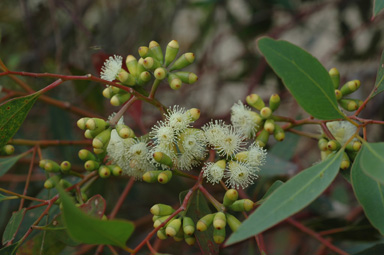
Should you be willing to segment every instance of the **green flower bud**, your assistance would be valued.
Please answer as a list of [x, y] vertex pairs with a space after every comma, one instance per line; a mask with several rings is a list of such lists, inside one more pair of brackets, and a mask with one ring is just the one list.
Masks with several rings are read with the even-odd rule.
[[110, 176], [111, 175], [111, 171], [107, 166], [104, 165], [100, 166], [100, 167], [98, 171], [100, 177], [102, 178], [106, 178]]
[[269, 132], [263, 129], [257, 136], [255, 142], [261, 147], [267, 146], [265, 145], [267, 144], [269, 137]]
[[272, 111], [274, 111], [279, 107], [280, 103], [280, 98], [278, 94], [275, 94], [271, 95], [271, 96], [269, 100], [269, 106]]
[[70, 182], [64, 179], [60, 179], [59, 184], [59, 185], [65, 189], [71, 187], [72, 185]]
[[92, 146], [97, 149], [101, 149], [107, 146], [109, 142], [111, 135], [111, 128], [109, 128], [103, 131], [94, 138], [92, 142]]
[[[154, 222], [153, 227], [156, 228], [158, 227], [165, 221], [169, 218], [169, 215], [165, 215], [167, 216], [159, 216]], [[170, 223], [168, 222], [166, 225], [167, 225]]]
[[191, 246], [195, 244], [196, 240], [196, 238], [192, 235], [190, 235], [184, 234], [184, 239], [187, 244]]
[[343, 152], [342, 163], [341, 161], [340, 168], [341, 170], [345, 170], [349, 168], [351, 163], [350, 158], [349, 158], [347, 153], [345, 152]]
[[98, 118], [92, 118], [88, 119], [85, 125], [86, 128], [90, 130], [93, 130], [100, 129], [104, 130], [108, 124], [107, 123], [105, 120]]
[[340, 76], [339, 72], [337, 68], [333, 68], [329, 70], [329, 74], [331, 78], [334, 88], [337, 89], [339, 87], [340, 83]]
[[99, 168], [99, 163], [97, 161], [91, 160], [87, 160], [84, 164], [84, 166], [85, 170], [90, 171], [91, 171], [95, 170]]
[[256, 108], [254, 109], [260, 110], [265, 107], [265, 103], [264, 102], [259, 95], [255, 94], [251, 94], [246, 97], [246, 101], [250, 106]]
[[78, 153], [78, 157], [82, 160], [84, 161], [89, 160], [96, 160], [96, 156], [91, 152], [90, 151], [85, 149], [81, 149]]
[[157, 236], [160, 240], [164, 240], [167, 239], [167, 234], [166, 236], [165, 229], [163, 228], [159, 229], [157, 232]]
[[117, 165], [108, 165], [108, 167], [111, 171], [114, 176], [121, 176], [123, 172], [121, 167], [120, 167]]
[[213, 232], [213, 239], [216, 244], [220, 244], [224, 242], [226, 235], [226, 233], [225, 228], [220, 229], [216, 229], [216, 227]]
[[192, 53], [185, 53], [176, 60], [172, 66], [171, 65], [170, 71], [177, 70], [184, 68], [184, 67], [188, 66], [193, 63], [195, 59], [195, 55]]
[[318, 148], [322, 151], [327, 151], [328, 149], [328, 140], [324, 138], [320, 138], [322, 139], [319, 139], [318, 144]]
[[354, 92], [359, 88], [361, 84], [359, 80], [352, 80], [354, 81], [350, 81], [343, 85], [340, 90], [343, 96], [345, 96]]
[[145, 71], [141, 72], [139, 77], [142, 82], [145, 83], [149, 81], [150, 79], [151, 81], [151, 75], [148, 71]]
[[171, 237], [175, 236], [180, 229], [181, 227], [181, 220], [179, 219], [172, 219], [169, 223], [166, 228], [166, 235], [170, 237]]
[[232, 231], [235, 232], [241, 224], [241, 222], [234, 216], [228, 213], [226, 213], [227, 222]]
[[1, 152], [5, 155], [12, 155], [14, 153], [15, 149], [13, 145], [7, 144], [6, 146], [5, 144], [1, 150]]
[[226, 224], [226, 218], [224, 213], [222, 212], [218, 212], [216, 213], [215, 213], [213, 221], [213, 225], [215, 229], [221, 229], [225, 228]]
[[272, 110], [268, 107], [263, 107], [260, 111], [260, 115], [263, 119], [267, 119], [271, 117], [272, 115]]
[[136, 77], [139, 75], [137, 66], [138, 62], [136, 58], [132, 55], [128, 55], [126, 59], [126, 65], [128, 70], [130, 74]]
[[171, 206], [164, 204], [156, 204], [152, 206], [150, 210], [151, 214], [159, 216], [165, 216], [170, 215], [175, 211]]
[[253, 209], [254, 208], [254, 204], [252, 200], [248, 199], [242, 199], [234, 202], [229, 208], [234, 211], [240, 212], [249, 211]]
[[106, 87], [103, 91], [102, 93], [104, 97], [109, 99], [114, 95], [116, 94], [114, 93], [112, 88], [110, 87]]
[[171, 180], [172, 176], [172, 172], [169, 170], [165, 170], [167, 171], [162, 171], [158, 176], [158, 182], [162, 184], [166, 184], [167, 183]]
[[278, 141], [283, 141], [285, 138], [285, 133], [281, 126], [277, 125], [275, 125], [274, 136], [274, 138]]
[[355, 152], [359, 151], [362, 145], [360, 141], [353, 141], [347, 145], [346, 148], [349, 151], [357, 151]]
[[[273, 133], [275, 129], [275, 124], [274, 120], [270, 119], [267, 119], [264, 124], [264, 130], [268, 131], [270, 134], [274, 134]], [[265, 109], [264, 107], [263, 109]]]
[[153, 215], [152, 220], [154, 222], [158, 219], [164, 216]]
[[157, 60], [162, 64], [163, 64], [163, 55], [162, 50], [159, 44], [155, 41], [151, 41], [149, 44], [149, 49], [151, 52], [153, 57]]
[[167, 71], [166, 69], [162, 67], [159, 67], [155, 69], [154, 74], [155, 78], [159, 80], [163, 80], [165, 77], [166, 79]]
[[169, 42], [166, 48], [165, 57], [165, 66], [167, 67], [176, 57], [179, 50], [179, 43], [175, 40], [171, 40], [173, 41]]
[[93, 152], [98, 155], [105, 153], [105, 151], [102, 147], [102, 149], [97, 148], [93, 148]]
[[328, 150], [331, 151], [336, 151], [340, 149], [341, 147], [340, 143], [336, 140], [330, 140], [327, 144]]
[[53, 176], [52, 176], [45, 181], [44, 184], [44, 188], [49, 189], [53, 189], [51, 188], [55, 187], [56, 183], [59, 181], [60, 177], [55, 175]]
[[47, 159], [46, 158], [46, 163], [44, 165], [44, 170], [51, 172], [59, 172], [60, 170], [60, 165], [57, 163], [51, 160]]
[[137, 63], [137, 72], [139, 75], [143, 72], [147, 70], [146, 69], [143, 64], [144, 60], [143, 58], [140, 58]]
[[199, 109], [195, 108], [192, 108], [188, 110], [191, 116], [193, 122], [194, 121], [195, 121], [199, 119], [200, 117], [200, 113], [201, 113]]
[[171, 88], [171, 89], [175, 90], [180, 89], [182, 85], [182, 81], [175, 75], [171, 73], [170, 73], [168, 77], [168, 82]]
[[191, 84], [195, 83], [198, 79], [197, 75], [191, 72], [179, 71], [181, 72], [176, 72], [174, 73], [182, 82], [187, 84]]
[[155, 161], [161, 164], [168, 165], [166, 166], [172, 167], [173, 165], [172, 159], [169, 156], [162, 152], [155, 152], [153, 155], [153, 159], [154, 157]]
[[197, 222], [196, 227], [196, 229], [199, 231], [203, 231], [207, 230], [208, 227], [212, 224], [214, 216], [214, 214], [208, 214], [204, 216]]
[[141, 58], [144, 58], [148, 56], [149, 52], [149, 48], [145, 46], [142, 46], [138, 48], [138, 52]]
[[71, 168], [71, 163], [68, 161], [64, 161], [60, 164], [60, 168], [62, 172], [68, 172]]
[[113, 96], [112, 97], [110, 100], [111, 105], [115, 106], [119, 106], [123, 104], [129, 100], [131, 96], [131, 95], [132, 94], [124, 92], [126, 93], [119, 93]]
[[184, 240], [184, 233], [182, 228], [180, 227], [177, 233], [175, 233], [177, 234], [173, 236], [173, 238], [176, 242], [180, 242], [180, 241]]
[[84, 133], [84, 137], [88, 139], [92, 139], [96, 137], [101, 131], [94, 131], [87, 129]]
[[132, 129], [126, 125], [124, 124], [117, 124], [115, 128], [119, 136], [124, 139], [128, 138], [132, 138], [136, 136], [135, 135]]
[[145, 173], [144, 174], [142, 178], [143, 180], [144, 181], [148, 183], [153, 183], [158, 181], [158, 178], [159, 174], [163, 172], [163, 170], [158, 170], [154, 171], [148, 171]]
[[44, 169], [44, 167], [47, 162], [47, 160], [45, 159], [43, 159], [39, 161], [39, 167], [43, 169]]
[[85, 130], [86, 128], [86, 122], [91, 118], [85, 117], [83, 118], [82, 118], [77, 121], [77, 125], [80, 129]]
[[184, 233], [188, 235], [192, 235], [195, 231], [195, 225], [192, 219], [193, 218], [188, 217], [184, 216], [186, 217], [183, 217], [183, 229]]
[[336, 89], [335, 92], [336, 99], [339, 100], [343, 97], [343, 95], [340, 90]]
[[238, 198], [238, 194], [237, 190], [233, 189], [228, 189], [230, 190], [227, 190], [224, 196], [223, 201], [223, 205], [227, 207], [234, 203]]
[[136, 81], [134, 76], [123, 69], [122, 68], [117, 77], [117, 78], [120, 82], [124, 84], [124, 85], [133, 86], [136, 84]]
[[340, 99], [339, 102], [340, 106], [344, 109], [348, 111], [354, 111], [358, 109], [358, 105], [354, 100], [348, 99]]
[[142, 63], [144, 67], [148, 70], [153, 70], [161, 66], [160, 62], [159, 62], [153, 58], [151, 57], [146, 57], [143, 61], [143, 63]]

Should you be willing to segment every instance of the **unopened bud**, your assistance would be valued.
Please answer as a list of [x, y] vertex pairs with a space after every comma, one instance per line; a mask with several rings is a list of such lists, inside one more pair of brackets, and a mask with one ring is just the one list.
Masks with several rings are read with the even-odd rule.
[[172, 159], [169, 156], [162, 152], [155, 152], [153, 155], [153, 159], [154, 157], [155, 161], [161, 164], [168, 165], [166, 166], [172, 167], [173, 165]]
[[260, 116], [264, 119], [269, 119], [267, 118], [271, 117], [272, 113], [272, 110], [268, 107], [263, 107], [260, 111]]
[[224, 213], [222, 212], [217, 212], [214, 216], [213, 223], [213, 227], [216, 229], [221, 229], [225, 228], [226, 224], [226, 218]]
[[159, 80], [163, 80], [165, 77], [166, 79], [167, 71], [166, 69], [162, 67], [159, 67], [155, 69], [154, 74], [155, 78]]
[[110, 100], [111, 105], [115, 106], [119, 106], [123, 104], [129, 100], [131, 96], [131, 94], [126, 92], [122, 93], [119, 93], [114, 95]]
[[275, 125], [274, 136], [274, 138], [278, 141], [283, 141], [285, 138], [285, 133], [282, 127], [278, 125]]
[[109, 99], [114, 95], [116, 94], [114, 93], [113, 92], [113, 91], [111, 87], [106, 87], [103, 91], [102, 93], [104, 97]]
[[342, 160], [340, 165], [340, 169], [345, 170], [349, 168], [350, 166], [350, 162], [351, 164], [350, 158], [349, 158], [347, 153], [345, 152], [343, 152]]
[[351, 99], [340, 99], [339, 102], [340, 106], [344, 109], [348, 111], [354, 111], [358, 109], [359, 107], [357, 103], [355, 101]]
[[111, 171], [107, 166], [104, 165], [100, 166], [100, 167], [98, 171], [100, 177], [102, 178], [106, 178], [110, 176], [111, 175]]
[[85, 130], [86, 128], [86, 122], [91, 118], [85, 117], [83, 118], [82, 118], [77, 121], [77, 125], [80, 129]]
[[138, 63], [136, 58], [132, 55], [128, 55], [126, 59], [126, 65], [128, 70], [130, 74], [137, 77], [139, 74], [137, 69], [137, 65]]
[[331, 151], [336, 151], [340, 149], [341, 147], [340, 143], [336, 140], [330, 140], [327, 144], [328, 150]]
[[200, 117], [201, 111], [199, 109], [195, 108], [191, 108], [190, 110], [189, 108], [189, 112], [193, 122], [194, 121], [195, 121], [199, 119]]
[[260, 147], [264, 147], [268, 143], [269, 135], [270, 135], [269, 132], [263, 129], [257, 136], [255, 140], [255, 144], [256, 142]]
[[343, 95], [340, 90], [336, 89], [335, 92], [336, 99], [339, 100], [343, 97]]
[[153, 57], [157, 60], [162, 64], [163, 64], [163, 55], [162, 50], [159, 44], [155, 41], [151, 41], [149, 44], [149, 49], [151, 52]]
[[44, 184], [44, 188], [48, 189], [52, 189], [54, 186], [55, 188], [56, 182], [57, 184], [60, 178], [59, 176], [55, 175], [53, 176], [52, 176], [45, 181]]
[[228, 213], [226, 213], [227, 222], [232, 231], [235, 232], [241, 224], [241, 222], [234, 216]]
[[60, 168], [62, 172], [68, 172], [71, 168], [71, 163], [68, 161], [64, 161], [60, 164]]
[[15, 149], [13, 145], [7, 144], [6, 146], [5, 144], [1, 150], [1, 152], [5, 155], [12, 155], [14, 153]]
[[251, 94], [246, 97], [246, 102], [252, 107], [258, 110], [261, 110], [264, 106], [265, 108], [265, 104], [264, 102], [259, 95], [255, 94]]
[[353, 141], [349, 143], [346, 147], [347, 150], [352, 151], [359, 151], [362, 145], [360, 141]]
[[343, 96], [345, 96], [354, 92], [359, 88], [361, 83], [360, 82], [359, 80], [352, 80], [354, 81], [350, 81], [343, 85], [340, 90]]
[[153, 70], [161, 66], [161, 65], [158, 61], [151, 57], [146, 57], [143, 61], [143, 66], [148, 70]]
[[196, 238], [192, 235], [190, 235], [184, 234], [184, 239], [187, 244], [191, 246], [195, 244], [196, 240]]
[[135, 135], [132, 129], [126, 125], [124, 124], [117, 124], [116, 126], [116, 130], [119, 136], [124, 139], [128, 138], [132, 138], [136, 136]]
[[157, 232], [157, 236], [160, 240], [164, 240], [167, 239], [167, 234], [166, 236], [165, 229], [163, 228], [159, 229]]
[[[234, 203], [238, 198], [238, 194], [237, 190], [233, 189], [228, 189], [230, 190], [227, 190], [224, 196], [223, 201], [223, 205], [227, 207]], [[236, 157], [238, 155], [237, 153]]]
[[117, 79], [122, 83], [125, 85], [132, 86], [134, 86], [136, 82], [134, 76], [123, 69], [121, 69], [121, 70], [117, 76]]
[[171, 237], [175, 236], [181, 227], [181, 220], [179, 219], [174, 219], [170, 221], [166, 228], [166, 235]]
[[224, 242], [226, 235], [226, 233], [225, 228], [220, 229], [216, 229], [216, 227], [213, 232], [213, 239], [216, 244], [220, 244]]
[[274, 111], [279, 107], [280, 103], [280, 98], [278, 94], [275, 94], [271, 95], [271, 96], [269, 100], [269, 106], [272, 111]]
[[81, 149], [78, 153], [78, 157], [82, 160], [84, 161], [89, 160], [96, 160], [96, 156], [91, 152], [90, 151], [85, 149]]
[[270, 133], [271, 134], [273, 133], [275, 129], [275, 125], [274, 120], [270, 119], [267, 119], [264, 124], [264, 129]]
[[170, 73], [168, 78], [168, 82], [171, 88], [171, 89], [175, 90], [180, 89], [182, 85], [182, 81], [175, 75]]
[[46, 162], [44, 166], [44, 170], [51, 172], [56, 172], [60, 171], [60, 165], [54, 161], [52, 160], [46, 159]]
[[171, 206], [164, 204], [156, 204], [152, 206], [150, 210], [151, 214], [159, 216], [165, 216], [170, 215], [175, 211]]
[[98, 118], [89, 118], [85, 124], [85, 127], [90, 130], [101, 129], [103, 129], [104, 130], [107, 125], [108, 125], [106, 121], [102, 119]]
[[87, 160], [84, 164], [84, 168], [88, 171], [93, 171], [99, 168], [99, 163], [97, 161], [93, 160]]
[[195, 225], [192, 219], [192, 218], [186, 216], [184, 217], [183, 218], [183, 229], [184, 233], [188, 235], [192, 235], [194, 233], [195, 229]]
[[148, 171], [145, 173], [144, 173], [142, 177], [143, 181], [144, 181], [148, 183], [153, 183], [158, 181], [158, 178], [159, 174], [163, 172], [163, 170], [158, 170], [154, 171]]
[[340, 83], [340, 76], [339, 72], [337, 68], [332, 68], [329, 70], [329, 74], [331, 78], [334, 89], [337, 89], [339, 87]]
[[97, 149], [101, 149], [107, 146], [109, 142], [111, 135], [111, 128], [109, 128], [103, 131], [94, 138], [92, 142], [92, 146]]
[[248, 199], [242, 199], [234, 202], [230, 207], [231, 210], [239, 212], [249, 211], [253, 209], [254, 208], [254, 204], [252, 200]]
[[142, 73], [141, 71], [140, 77], [139, 75], [140, 80], [144, 82], [148, 82], [151, 78], [151, 74], [147, 71], [143, 71]]
[[145, 46], [142, 46], [138, 48], [138, 52], [140, 56], [140, 57], [144, 58], [148, 56], [149, 48]]
[[181, 71], [180, 72], [176, 72], [174, 73], [182, 82], [187, 84], [191, 84], [195, 83], [198, 79], [197, 75], [191, 72]]
[[171, 180], [172, 176], [172, 172], [169, 170], [165, 170], [167, 171], [162, 171], [158, 176], [158, 182], [162, 184], [166, 184], [167, 183]]
[[121, 176], [123, 172], [121, 167], [120, 167], [117, 165], [109, 165], [108, 167], [111, 171], [114, 176]]
[[208, 214], [204, 216], [197, 222], [196, 227], [196, 229], [199, 231], [203, 231], [207, 230], [208, 227], [212, 224], [214, 216], [214, 214]]
[[176, 60], [172, 66], [171, 65], [170, 71], [177, 70], [181, 69], [193, 63], [195, 59], [195, 55], [192, 53], [185, 53]]
[[179, 50], [179, 43], [175, 40], [171, 40], [173, 41], [169, 42], [166, 48], [165, 57], [165, 66], [167, 67], [176, 57]]
[[322, 139], [319, 139], [318, 143], [318, 147], [321, 151], [325, 151], [328, 150], [328, 140], [324, 138], [320, 138]]

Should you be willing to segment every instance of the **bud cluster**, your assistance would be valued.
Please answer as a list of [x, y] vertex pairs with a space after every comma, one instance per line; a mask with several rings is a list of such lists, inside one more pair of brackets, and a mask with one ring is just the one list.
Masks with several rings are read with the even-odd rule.
[[52, 188], [57, 184], [55, 183], [60, 183], [62, 186], [66, 188], [72, 186], [69, 182], [62, 178], [63, 175], [68, 175], [72, 174], [71, 169], [71, 163], [68, 161], [62, 161], [60, 164], [52, 160], [48, 159], [41, 159], [39, 163], [40, 168], [41, 168], [47, 172], [54, 173], [44, 182], [44, 186], [47, 190]]
[[102, 178], [107, 178], [112, 175], [117, 176], [123, 175], [122, 174], [122, 170], [120, 166], [113, 164], [105, 165], [101, 164], [103, 163], [101, 159], [90, 151], [85, 149], [83, 149], [79, 151], [78, 155], [81, 160], [84, 161], [84, 169], [89, 172], [94, 171], [98, 171], [99, 176]]

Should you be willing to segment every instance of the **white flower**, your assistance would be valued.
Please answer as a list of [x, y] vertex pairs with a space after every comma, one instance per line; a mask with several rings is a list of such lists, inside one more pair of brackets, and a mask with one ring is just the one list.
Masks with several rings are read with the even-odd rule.
[[258, 123], [257, 115], [255, 112], [251, 111], [251, 109], [246, 106], [240, 101], [236, 104], [236, 103], [232, 106], [231, 111], [231, 121], [234, 127], [240, 131], [245, 137], [249, 138], [253, 137], [256, 133], [259, 126]]
[[204, 176], [207, 180], [207, 182], [209, 182], [213, 184], [219, 183], [222, 179], [224, 177], [224, 173], [226, 165], [226, 161], [224, 160], [220, 160], [215, 163], [209, 162], [205, 163], [204, 167], [202, 168], [203, 174], [203, 178]]
[[261, 147], [257, 144], [256, 143], [252, 143], [248, 149], [247, 158], [246, 156], [245, 163], [253, 167], [258, 167], [264, 165], [266, 158], [267, 153], [266, 150]]
[[173, 128], [174, 132], [178, 134], [187, 128], [190, 127], [189, 123], [193, 122], [192, 117], [189, 111], [186, 111], [185, 108], [180, 107], [176, 105], [172, 108], [168, 109], [168, 111], [166, 115], [166, 122], [169, 127]]
[[232, 188], [239, 189], [241, 185], [242, 190], [243, 189], [254, 183], [254, 180], [258, 177], [256, 173], [248, 164], [241, 162], [236, 161], [232, 161], [228, 163], [228, 168], [225, 173], [225, 177], [228, 178], [225, 183], [226, 185], [227, 186]]
[[351, 123], [347, 121], [332, 121], [334, 122], [329, 122], [326, 124], [329, 130], [335, 138], [342, 146], [356, 133], [357, 129], [358, 128]]
[[213, 146], [218, 143], [221, 139], [228, 131], [228, 129], [225, 124], [222, 120], [215, 120], [214, 122], [212, 121], [203, 126], [202, 129], [203, 130], [206, 137], [208, 143]]
[[130, 161], [129, 162], [129, 168], [128, 175], [132, 176], [138, 179], [142, 178], [143, 174], [148, 171], [155, 170], [155, 169], [154, 165], [150, 162], [148, 158], [149, 158], [150, 151], [147, 144], [145, 140], [135, 139], [135, 143], [131, 146], [127, 153], [129, 157]]
[[122, 67], [122, 62], [123, 58], [120, 56], [114, 55], [113, 57], [111, 56], [104, 62], [104, 66], [102, 68], [102, 72], [100, 73], [100, 77], [105, 80], [110, 81], [111, 81], [115, 80]]
[[177, 165], [180, 170], [191, 170], [193, 166], [198, 165], [200, 160], [202, 160], [206, 155], [207, 151], [206, 144], [206, 140], [203, 131], [197, 129], [191, 128], [187, 128], [184, 132], [180, 134], [180, 138], [179, 140], [178, 147], [180, 151], [177, 161]]
[[177, 136], [176, 136], [173, 128], [169, 126], [168, 126], [166, 122], [158, 121], [156, 126], [152, 127], [152, 131], [150, 133], [151, 137], [155, 139], [155, 144], [160, 144], [168, 146], [176, 142], [177, 140]]
[[107, 149], [107, 153], [109, 157], [114, 163], [118, 165], [127, 173], [129, 168], [129, 157], [128, 152], [131, 146], [134, 144], [135, 140], [131, 138], [125, 139], [121, 138], [117, 133], [117, 132], [114, 128], [111, 132], [111, 136]]

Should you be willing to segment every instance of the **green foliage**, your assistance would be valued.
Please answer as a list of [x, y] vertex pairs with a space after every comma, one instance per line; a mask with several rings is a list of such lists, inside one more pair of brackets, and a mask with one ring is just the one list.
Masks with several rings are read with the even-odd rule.
[[25, 214], [26, 209], [24, 208], [14, 213], [13, 213], [11, 218], [8, 223], [4, 232], [3, 235], [2, 241], [3, 245], [13, 240], [16, 233], [22, 221]]
[[383, 169], [384, 163], [384, 143], [369, 143], [365, 142], [362, 147], [360, 152], [361, 156], [360, 162], [360, 166], [364, 173], [382, 184], [384, 184], [384, 173]]
[[30, 152], [26, 152], [15, 156], [0, 158], [0, 177], [6, 173], [17, 161], [28, 154]]
[[373, 13], [373, 17], [377, 16], [378, 13], [383, 9], [384, 9], [384, 1], [380, 0], [375, 0], [374, 3]]
[[[375, 96], [384, 90], [384, 52], [383, 50], [381, 57], [381, 58], [378, 69], [376, 78], [375, 87], [376, 91], [370, 96], [373, 97]], [[380, 2], [384, 5], [384, 1], [382, 1]], [[382, 7], [384, 8], [384, 6]]]
[[276, 73], [283, 81], [285, 85], [292, 94], [303, 109], [313, 116], [320, 119], [327, 120], [341, 118], [345, 117], [339, 110], [334, 92], [332, 81], [328, 73], [318, 60], [308, 53], [299, 47], [292, 44], [286, 41], [278, 41], [265, 37], [258, 40], [258, 46], [260, 50], [265, 57], [269, 65], [273, 68]]

